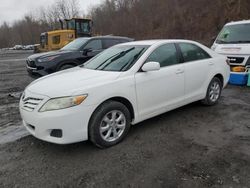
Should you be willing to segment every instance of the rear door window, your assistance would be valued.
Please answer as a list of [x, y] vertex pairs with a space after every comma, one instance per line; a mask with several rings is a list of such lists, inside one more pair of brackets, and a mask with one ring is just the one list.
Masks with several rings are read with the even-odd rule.
[[211, 56], [201, 48], [194, 44], [186, 43], [180, 43], [178, 44], [179, 46], [185, 63], [186, 62], [195, 61], [205, 59], [211, 58]]

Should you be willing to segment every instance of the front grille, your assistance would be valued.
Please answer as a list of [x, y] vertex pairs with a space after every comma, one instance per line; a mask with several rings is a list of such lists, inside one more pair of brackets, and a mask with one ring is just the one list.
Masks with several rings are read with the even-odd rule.
[[26, 62], [29, 67], [36, 68], [35, 61], [31, 60], [27, 60]]
[[243, 57], [228, 57], [228, 58], [231, 64], [232, 63], [239, 64], [243, 63], [245, 58]]
[[28, 97], [24, 99], [23, 100], [23, 109], [24, 109], [31, 112], [32, 111], [38, 106], [43, 99], [39, 98], [36, 98]]

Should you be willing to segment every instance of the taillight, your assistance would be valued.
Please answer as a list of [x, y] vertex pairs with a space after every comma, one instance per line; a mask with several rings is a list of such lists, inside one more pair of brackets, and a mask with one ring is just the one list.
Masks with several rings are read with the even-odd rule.
[[230, 66], [230, 60], [228, 59], [226, 59], [226, 63]]

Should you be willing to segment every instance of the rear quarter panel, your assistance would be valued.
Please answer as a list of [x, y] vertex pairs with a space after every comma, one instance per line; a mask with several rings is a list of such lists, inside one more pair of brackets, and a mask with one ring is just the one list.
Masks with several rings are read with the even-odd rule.
[[230, 67], [226, 62], [227, 58], [224, 56], [218, 55], [215, 59], [214, 73], [213, 73], [214, 75], [221, 74], [223, 77], [223, 87], [227, 87], [226, 86], [228, 83], [230, 75]]
[[220, 74], [223, 76], [223, 87], [227, 87], [226, 86], [228, 83], [230, 75], [230, 67], [227, 63], [226, 61], [227, 59], [228, 58], [215, 52], [209, 48], [205, 46], [198, 43], [195, 43], [202, 48], [213, 58], [210, 60], [214, 62], [214, 65], [211, 71], [211, 73], [209, 77], [208, 82], [206, 85], [208, 86], [210, 82], [215, 75]]

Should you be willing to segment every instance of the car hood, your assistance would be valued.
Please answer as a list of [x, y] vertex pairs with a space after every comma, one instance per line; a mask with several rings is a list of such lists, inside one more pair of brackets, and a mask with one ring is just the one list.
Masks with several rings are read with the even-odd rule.
[[118, 78], [121, 73], [119, 72], [100, 71], [87, 69], [79, 67], [74, 68], [70, 69], [49, 75], [36, 80], [29, 85], [26, 89], [33, 93], [39, 94], [41, 95], [45, 95], [51, 98], [74, 95], [83, 94], [87, 92], [88, 88], [95, 87], [112, 81]]
[[214, 46], [216, 46], [215, 51], [218, 53], [223, 54], [242, 55], [249, 55], [250, 53], [250, 44], [217, 44]]
[[44, 58], [53, 56], [62, 55], [66, 55], [70, 53], [72, 53], [72, 51], [53, 51], [51, 52], [47, 52], [35, 54], [28, 57], [28, 59], [32, 59], [33, 60], [39, 58]]

